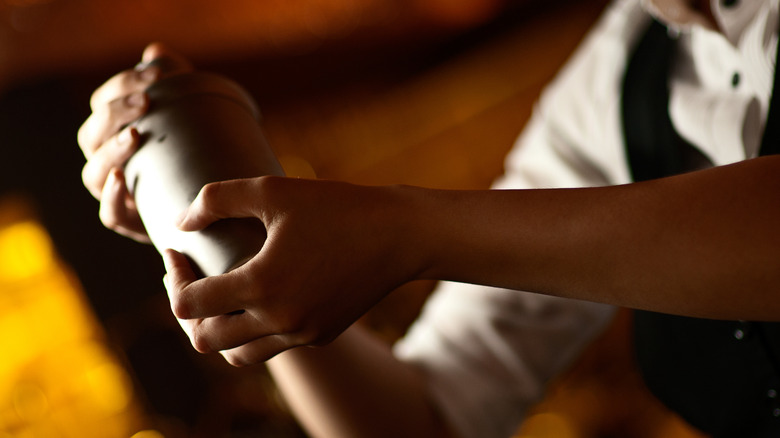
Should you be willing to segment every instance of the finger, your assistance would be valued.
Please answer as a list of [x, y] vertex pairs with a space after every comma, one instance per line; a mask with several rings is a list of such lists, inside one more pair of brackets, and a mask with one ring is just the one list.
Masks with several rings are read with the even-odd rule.
[[193, 70], [192, 64], [184, 57], [163, 44], [158, 42], [148, 45], [145, 49], [142, 56], [141, 67], [148, 65], [160, 65], [165, 75], [183, 72], [187, 72]]
[[101, 200], [99, 212], [99, 216], [102, 223], [108, 228], [122, 235], [143, 243], [149, 243], [150, 241], [142, 221], [128, 192], [124, 180], [124, 174], [118, 169], [114, 168], [109, 173], [100, 197]]
[[185, 256], [172, 249], [163, 250], [163, 259], [167, 273], [167, 288], [173, 313], [178, 319], [193, 319], [213, 317], [239, 311], [244, 308], [242, 297], [248, 285], [243, 275], [236, 273], [241, 270], [235, 270], [226, 274], [199, 279]]
[[[192, 320], [188, 319], [181, 319], [175, 318], [177, 322], [190, 341], [194, 347], [193, 338], [193, 334], [195, 326], [200, 323], [201, 320], [193, 319]], [[167, 274], [164, 278], [164, 282], [167, 289]]]
[[237, 314], [228, 314], [188, 321], [197, 321], [197, 323], [189, 326], [190, 340], [199, 352], [208, 352], [232, 349], [253, 341], [268, 334], [263, 324], [247, 311]]
[[[196, 325], [200, 323], [201, 320], [197, 319], [181, 319], [175, 318], [178, 323], [190, 340], [192, 340], [192, 334]], [[167, 280], [167, 274], [164, 278], [164, 284]], [[167, 282], [166, 287], [167, 289]]]
[[178, 228], [184, 231], [192, 231], [199, 230], [220, 219], [229, 218], [236, 218], [257, 217], [255, 203], [250, 201], [258, 197], [257, 188], [257, 179], [238, 179], [207, 184], [201, 190], [189, 207], [183, 212], [178, 221]]
[[162, 72], [160, 68], [156, 66], [151, 65], [138, 68], [128, 69], [113, 76], [94, 91], [90, 99], [90, 105], [93, 111], [99, 110], [108, 103], [120, 97], [143, 91], [160, 78]]
[[[210, 318], [186, 319], [175, 318], [189, 339], [193, 347], [200, 353], [209, 353], [223, 349], [237, 347], [253, 340], [257, 337], [250, 334], [251, 326], [241, 328], [242, 333], [236, 333], [243, 341], [231, 339], [237, 337], [231, 333], [235, 331], [235, 324], [231, 324], [226, 327], [216, 327], [212, 322], [216, 320], [236, 319], [242, 315], [221, 315]], [[166, 288], [168, 288], [168, 275], [162, 278]], [[227, 325], [223, 323], [218, 325]]]
[[157, 42], [153, 42], [146, 46], [142, 54], [142, 63], [147, 63], [164, 56], [172, 56], [168, 49], [164, 44]]
[[281, 335], [273, 335], [260, 338], [235, 348], [219, 352], [231, 365], [238, 367], [253, 365], [262, 363], [270, 359], [279, 353], [298, 346], [298, 345], [289, 342], [285, 336]]
[[177, 321], [187, 336], [194, 349], [200, 353], [210, 353], [214, 351], [205, 343], [205, 339], [197, 337], [196, 332], [201, 323], [205, 320], [201, 319], [177, 319]]
[[137, 92], [116, 99], [106, 104], [104, 108], [91, 114], [78, 131], [78, 142], [87, 160], [111, 137], [121, 130], [124, 126], [139, 118], [146, 113], [149, 103], [149, 97], [144, 92]]
[[139, 134], [135, 128], [129, 127], [123, 130], [118, 134], [110, 138], [104, 145], [94, 152], [83, 168], [82, 173], [82, 180], [84, 185], [96, 199], [102, 199], [101, 194], [105, 186], [106, 180], [111, 169], [123, 167], [126, 162], [138, 148], [140, 141]]

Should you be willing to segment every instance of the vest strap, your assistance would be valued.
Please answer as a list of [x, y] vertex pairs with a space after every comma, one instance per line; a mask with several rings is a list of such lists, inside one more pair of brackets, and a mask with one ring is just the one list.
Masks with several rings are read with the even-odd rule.
[[[634, 311], [635, 350], [640, 370], [648, 387], [660, 400], [694, 426], [715, 437], [746, 437], [780, 436], [780, 367], [777, 359], [780, 355], [780, 324], [749, 322], [708, 320], [641, 311]], [[695, 149], [676, 133], [668, 111], [669, 94], [668, 79], [676, 48], [676, 41], [669, 37], [666, 27], [653, 21], [631, 56], [623, 82], [622, 111], [626, 153], [634, 180], [639, 181], [670, 176], [689, 170], [685, 156]], [[764, 155], [780, 152], [780, 93], [773, 93], [760, 153]], [[774, 90], [780, 90], [776, 73]]]

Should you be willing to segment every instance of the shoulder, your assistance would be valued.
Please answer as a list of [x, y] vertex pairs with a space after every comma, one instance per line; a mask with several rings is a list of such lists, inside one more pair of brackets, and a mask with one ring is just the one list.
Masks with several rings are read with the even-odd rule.
[[603, 184], [618, 184], [628, 182], [630, 178], [625, 162], [620, 111], [621, 88], [629, 57], [635, 45], [653, 19], [642, 8], [640, 0], [616, 0], [610, 4], [577, 49], [540, 96], [531, 130], [537, 134], [523, 137], [519, 149], [533, 149], [533, 142], [545, 150], [551, 149], [555, 156], [566, 157], [564, 162], [575, 163], [579, 173], [597, 174], [602, 176], [583, 181], [584, 185]]

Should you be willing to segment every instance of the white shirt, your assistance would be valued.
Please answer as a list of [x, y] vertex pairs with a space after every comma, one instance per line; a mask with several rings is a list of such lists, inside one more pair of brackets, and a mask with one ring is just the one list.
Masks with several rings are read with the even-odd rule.
[[[697, 147], [717, 166], [756, 156], [772, 87], [777, 40], [778, 0], [739, 0], [729, 8], [714, 0], [711, 6], [721, 33], [687, 13], [673, 15], [669, 8], [686, 4], [686, 0], [617, 0], [609, 7], [587, 38], [542, 96], [534, 114], [506, 161], [506, 174], [496, 182], [495, 189], [577, 187], [631, 183], [624, 150], [620, 111], [620, 90], [628, 56], [650, 19], [643, 6], [672, 27], [679, 40], [679, 52], [670, 82], [670, 116], [680, 135]], [[394, 349], [398, 358], [419, 365], [427, 374], [431, 392], [443, 412], [463, 438], [509, 437], [516, 429], [528, 408], [542, 396], [546, 382], [562, 371], [611, 320], [615, 310], [610, 306], [465, 284], [443, 283], [430, 299], [416, 323]]]

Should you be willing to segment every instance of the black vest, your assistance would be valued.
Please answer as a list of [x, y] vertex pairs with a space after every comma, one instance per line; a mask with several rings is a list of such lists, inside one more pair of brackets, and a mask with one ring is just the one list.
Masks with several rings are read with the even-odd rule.
[[[634, 314], [635, 348], [640, 369], [647, 385], [658, 398], [692, 425], [715, 437], [780, 437], [780, 323], [711, 320], [674, 316], [637, 310]], [[675, 53], [676, 43], [663, 25], [654, 22], [639, 42], [629, 62], [623, 86], [623, 122], [627, 154], [633, 177], [637, 181], [668, 176], [690, 170], [691, 161], [706, 159], [675, 132], [668, 111], [668, 73]], [[780, 93], [773, 93], [761, 149], [761, 155], [780, 153]], [[776, 74], [774, 90], [780, 90]]]

